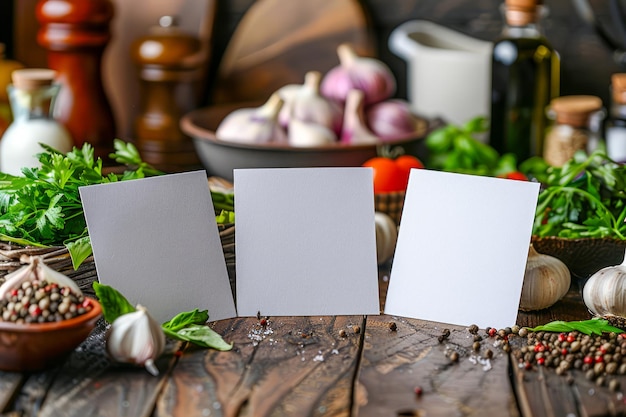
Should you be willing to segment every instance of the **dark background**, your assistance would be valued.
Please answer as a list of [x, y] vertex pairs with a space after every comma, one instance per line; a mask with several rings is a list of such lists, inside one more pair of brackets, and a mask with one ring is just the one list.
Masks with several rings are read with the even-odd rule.
[[[408, 20], [417, 19], [431, 20], [484, 40], [496, 40], [502, 28], [502, 18], [499, 8], [503, 0], [361, 0], [362, 5], [369, 15], [377, 43], [380, 58], [390, 66], [398, 82], [398, 97], [406, 97], [406, 66], [403, 60], [390, 53], [387, 46], [388, 36], [395, 27]], [[610, 77], [612, 73], [626, 70], [614, 61], [614, 47], [604, 42], [592, 25], [586, 22], [576, 11], [575, 3], [581, 0], [544, 0], [550, 12], [543, 24], [545, 34], [562, 56], [561, 95], [580, 94], [599, 95], [608, 106]], [[0, 41], [7, 45], [6, 57], [18, 59], [28, 66], [36, 66], [45, 63], [44, 51], [36, 45], [21, 51], [15, 51], [15, 40], [19, 35], [34, 38], [37, 27], [29, 28], [29, 33], [15, 34], [14, 22], [29, 3], [35, 4], [37, 0], [1, 0], [0, 5]], [[207, 75], [210, 80], [221, 55], [238, 22], [254, 0], [218, 0], [218, 15], [215, 23], [212, 67]], [[610, 9], [611, 0], [582, 0], [590, 5], [601, 27], [605, 28], [614, 43], [620, 47], [625, 44], [621, 40]]]

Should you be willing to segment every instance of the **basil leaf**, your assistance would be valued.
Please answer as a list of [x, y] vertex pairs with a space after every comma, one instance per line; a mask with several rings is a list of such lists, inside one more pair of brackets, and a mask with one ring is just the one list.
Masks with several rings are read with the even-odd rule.
[[233, 345], [234, 344], [225, 342], [221, 336], [207, 325], [194, 324], [181, 329], [176, 332], [173, 332], [168, 329], [164, 329], [165, 334], [169, 337], [176, 339], [193, 343], [201, 347], [210, 348], [222, 351], [227, 351], [232, 349]]
[[92, 285], [102, 307], [103, 315], [106, 321], [110, 323], [113, 323], [115, 319], [122, 315], [136, 311], [135, 307], [119, 292], [110, 286], [104, 285], [96, 281]]
[[602, 319], [590, 319], [592, 320], [578, 321], [555, 321], [539, 326], [527, 329], [534, 332], [544, 331], [551, 332], [562, 332], [577, 331], [589, 335], [593, 334], [600, 335], [603, 333], [608, 333], [612, 332], [617, 333], [623, 333], [623, 330], [609, 324], [608, 320]]
[[186, 327], [190, 325], [196, 325], [203, 324], [207, 322], [209, 317], [207, 310], [201, 311], [197, 309], [192, 311], [180, 313], [173, 318], [167, 322], [162, 324], [162, 327], [175, 332]]

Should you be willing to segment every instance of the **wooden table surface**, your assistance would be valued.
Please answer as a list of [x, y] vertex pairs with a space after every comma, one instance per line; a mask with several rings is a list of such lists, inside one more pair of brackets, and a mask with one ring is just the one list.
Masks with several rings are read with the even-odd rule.
[[[488, 364], [477, 361], [471, 349], [473, 340], [467, 328], [383, 315], [375, 316], [275, 317], [263, 328], [257, 318], [238, 318], [211, 323], [212, 327], [235, 347], [229, 352], [202, 349], [169, 341], [167, 352], [156, 362], [161, 372], [156, 378], [141, 369], [109, 363], [104, 350], [104, 323], [62, 364], [45, 372], [26, 374], [0, 372], [0, 416], [156, 416], [545, 416], [588, 416], [623, 415], [625, 408], [621, 392], [614, 392], [586, 380], [580, 371], [573, 371], [573, 383], [550, 369], [521, 370], [512, 356], [493, 346], [493, 338], [484, 337], [482, 349], [492, 348], [495, 354]], [[548, 310], [531, 314], [520, 313], [517, 321], [521, 326], [542, 324], [555, 319], [571, 320], [590, 318], [581, 301], [579, 290], [575, 282], [566, 298]], [[385, 296], [387, 272], [380, 270], [381, 300]], [[438, 339], [444, 327], [451, 330], [449, 338], [441, 344]], [[446, 354], [453, 350], [459, 353], [459, 362], [452, 362]], [[397, 329], [391, 331], [389, 323], [394, 323]]]

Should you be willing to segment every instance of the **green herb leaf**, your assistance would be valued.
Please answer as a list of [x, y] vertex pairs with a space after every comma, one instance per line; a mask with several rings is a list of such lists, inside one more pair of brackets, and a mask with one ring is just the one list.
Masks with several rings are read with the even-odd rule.
[[164, 329], [166, 336], [176, 339], [193, 343], [201, 347], [210, 348], [222, 351], [227, 351], [232, 349], [233, 344], [225, 342], [221, 336], [207, 325], [189, 325], [175, 332], [168, 329]]
[[106, 321], [112, 324], [116, 318], [122, 315], [136, 311], [135, 307], [118, 291], [111, 286], [103, 285], [96, 281], [92, 285], [102, 307], [103, 315]]
[[603, 333], [608, 333], [612, 332], [617, 333], [623, 333], [623, 330], [610, 325], [606, 319], [601, 319], [598, 318], [584, 321], [555, 321], [539, 326], [532, 328], [527, 328], [531, 331], [536, 332], [542, 331], [553, 332], [562, 332], [577, 331], [589, 335], [593, 334], [600, 335]]
[[74, 269], [77, 270], [80, 265], [90, 256], [93, 254], [89, 236], [85, 236], [74, 241], [71, 241], [65, 244], [66, 248], [67, 248], [71, 258]]
[[202, 347], [211, 348], [223, 351], [231, 350], [232, 345], [224, 341], [221, 336], [206, 325], [209, 317], [207, 310], [201, 311], [196, 309], [192, 311], [180, 313], [170, 320], [162, 325], [164, 331], [167, 336], [175, 339], [190, 342]]
[[189, 325], [201, 324], [205, 324], [208, 320], [209, 316], [207, 310], [200, 311], [198, 308], [194, 310], [180, 313], [170, 320], [161, 326], [165, 329], [171, 330], [175, 332]]

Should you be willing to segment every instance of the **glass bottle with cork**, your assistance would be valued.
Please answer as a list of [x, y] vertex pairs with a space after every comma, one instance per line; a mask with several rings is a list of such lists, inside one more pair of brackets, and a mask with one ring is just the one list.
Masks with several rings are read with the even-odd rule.
[[559, 96], [560, 59], [558, 54], [542, 33], [540, 23], [545, 7], [536, 0], [506, 0], [504, 5], [505, 25], [500, 38], [495, 42], [492, 57], [491, 114], [490, 144], [502, 154], [513, 153], [520, 162], [534, 155], [542, 156], [543, 140], [547, 123], [546, 109], [551, 99]]
[[599, 97], [587, 95], [574, 95], [555, 98], [551, 101], [549, 113], [553, 120], [553, 124], [547, 129], [543, 157], [549, 165], [560, 167], [573, 157], [576, 151], [580, 150], [591, 151], [596, 147], [600, 139], [600, 132], [593, 122], [595, 117], [603, 116], [602, 107], [602, 101]]
[[609, 118], [606, 125], [605, 136], [607, 152], [608, 156], [613, 160], [620, 163], [626, 163], [626, 73], [617, 73], [612, 75], [611, 80], [611, 103], [609, 113]]
[[73, 141], [69, 131], [59, 122], [53, 118], [54, 105], [60, 86], [55, 80], [56, 72], [49, 69], [19, 69], [12, 72], [12, 83], [8, 88], [11, 107], [14, 119], [0, 140], [0, 171], [13, 175], [21, 175], [22, 167], [35, 167], [40, 165], [36, 155], [42, 152], [41, 143], [48, 145], [64, 154], [72, 149]]

